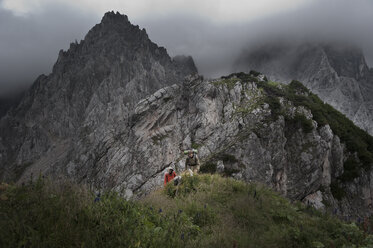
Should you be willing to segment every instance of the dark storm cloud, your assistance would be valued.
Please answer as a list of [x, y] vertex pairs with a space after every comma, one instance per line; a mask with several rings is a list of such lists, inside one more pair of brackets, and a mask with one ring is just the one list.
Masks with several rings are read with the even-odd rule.
[[[307, 41], [342, 41], [354, 42], [363, 48], [368, 62], [372, 67], [373, 63], [373, 1], [369, 0], [316, 0], [307, 6], [248, 22], [233, 22], [214, 20], [181, 11], [172, 15], [157, 16], [149, 14], [147, 18], [142, 18], [128, 15], [130, 20], [133, 24], [146, 28], [150, 38], [159, 45], [166, 47], [172, 56], [179, 54], [193, 55], [200, 73], [208, 77], [215, 77], [230, 73], [233, 63], [242, 51], [258, 44], [269, 42], [284, 42], [293, 43]], [[40, 73], [49, 73], [56, 59], [59, 50], [68, 48], [71, 41], [82, 39], [91, 27], [100, 20], [101, 16], [86, 13], [62, 6], [51, 5], [43, 8], [43, 12], [23, 17], [15, 16], [10, 12], [0, 9], [0, 94], [10, 88], [16, 88], [15, 85], [30, 84]], [[125, 10], [118, 9], [121, 13], [126, 14]], [[246, 14], [250, 15], [252, 10], [248, 9]]]
[[[171, 54], [191, 54], [194, 58], [201, 73], [207, 76], [219, 76], [231, 72], [233, 62], [242, 51], [267, 42], [278, 42], [295, 43], [307, 41], [312, 42], [331, 42], [340, 41], [354, 43], [363, 48], [368, 64], [373, 65], [373, 1], [369, 0], [337, 0], [323, 1], [319, 0], [300, 9], [285, 12], [248, 23], [224, 24], [196, 17], [177, 15], [161, 19], [151, 18], [137, 21], [149, 31], [150, 38], [166, 47]], [[250, 9], [247, 14], [250, 15]]]
[[53, 65], [57, 58], [59, 49], [66, 49], [72, 41], [82, 39], [91, 26], [92, 26], [100, 20], [98, 16], [90, 16], [86, 13], [77, 12], [64, 6], [46, 6], [43, 11], [37, 14], [32, 14], [24, 16], [15, 16], [9, 11], [0, 8], [0, 97], [3, 97], [30, 85], [41, 73], [49, 74]]

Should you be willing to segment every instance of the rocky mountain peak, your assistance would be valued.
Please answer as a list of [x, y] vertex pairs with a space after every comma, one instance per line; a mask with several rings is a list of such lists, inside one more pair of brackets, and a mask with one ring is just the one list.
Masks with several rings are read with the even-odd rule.
[[[173, 59], [168, 55], [166, 49], [158, 46], [149, 39], [146, 31], [130, 23], [127, 16], [112, 12], [107, 12], [101, 22], [93, 27], [81, 42], [72, 42], [68, 51], [59, 51], [59, 56], [51, 74], [39, 76], [15, 109], [0, 119], [0, 177], [7, 178], [18, 178], [14, 171], [23, 171], [32, 164], [42, 170], [57, 161], [48, 160], [53, 157], [60, 156], [62, 164], [71, 159], [72, 154], [83, 154], [100, 146], [107, 140], [123, 131], [128, 125], [128, 116], [132, 113], [137, 102], [161, 88], [175, 84], [181, 84], [188, 75], [197, 73], [192, 57], [181, 57]], [[92, 133], [92, 140], [83, 145], [78, 141]], [[81, 147], [72, 149], [73, 144], [80, 144]], [[43, 158], [48, 158], [47, 163]]]
[[95, 25], [92, 29], [87, 35], [85, 39], [96, 36], [101, 37], [105, 34], [111, 34], [116, 33], [126, 39], [130, 41], [140, 41], [133, 38], [142, 38], [144, 42], [148, 40], [148, 36], [145, 29], [140, 29], [138, 25], [131, 24], [131, 23], [126, 15], [123, 15], [118, 12], [114, 13], [112, 10], [111, 12], [106, 12], [99, 24]]
[[99, 59], [106, 56], [111, 61], [119, 59], [121, 61], [134, 59], [133, 53], [141, 50], [143, 54], [149, 53], [162, 60], [163, 63], [167, 63], [171, 60], [165, 48], [159, 47], [149, 39], [145, 29], [140, 29], [139, 26], [131, 24], [127, 16], [112, 11], [105, 14], [100, 23], [95, 25], [87, 34], [84, 39], [78, 43], [77, 41], [71, 43], [69, 49], [66, 51], [60, 50], [57, 62], [55, 66], [57, 70], [60, 65], [70, 64], [77, 61], [79, 57], [79, 64], [82, 65], [82, 63], [90, 58]]
[[101, 21], [101, 23], [107, 23], [124, 22], [128, 22], [129, 25], [130, 23], [127, 15], [120, 14], [119, 12], [109, 11], [105, 13]]

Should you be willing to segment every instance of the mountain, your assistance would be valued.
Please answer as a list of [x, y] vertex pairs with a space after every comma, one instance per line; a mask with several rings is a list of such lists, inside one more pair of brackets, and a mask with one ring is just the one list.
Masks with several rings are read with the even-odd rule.
[[17, 105], [22, 98], [23, 96], [23, 92], [19, 92], [21, 93], [13, 94], [11, 96], [5, 97], [0, 97], [0, 118], [6, 114], [11, 107], [17, 106]]
[[62, 169], [75, 156], [85, 157], [86, 153], [75, 146], [90, 133], [90, 143], [85, 148], [93, 151], [97, 149], [121, 132], [129, 125], [128, 117], [133, 110], [134, 105], [141, 99], [162, 87], [179, 83], [188, 75], [197, 73], [192, 57], [180, 56], [173, 59], [169, 57], [165, 48], [159, 47], [150, 40], [145, 30], [131, 24], [128, 20], [127, 16], [112, 12], [108, 12], [103, 17], [101, 23], [94, 26], [80, 43], [71, 43], [69, 50], [60, 52], [51, 74], [47, 76], [43, 75], [39, 76], [18, 105], [5, 115], [0, 121], [0, 175], [4, 178], [18, 180], [26, 168], [38, 173], [55, 166], [57, 170]]
[[67, 52], [61, 51], [51, 74], [39, 77], [17, 107], [10, 110], [0, 121], [0, 161], [2, 179], [22, 183], [34, 178], [40, 173], [54, 178], [67, 177], [76, 182], [86, 184], [96, 190], [113, 190], [128, 198], [136, 198], [147, 194], [162, 184], [165, 169], [172, 164], [179, 173], [184, 169], [185, 158], [183, 150], [197, 148], [202, 165], [201, 172], [216, 172], [248, 182], [259, 182], [267, 185], [292, 200], [299, 200], [318, 208], [336, 212], [340, 215], [356, 218], [369, 216], [372, 212], [373, 187], [371, 183], [373, 156], [373, 138], [328, 104], [324, 103], [299, 82], [295, 81], [287, 85], [270, 81], [262, 74], [253, 71], [249, 74], [240, 73], [213, 80], [205, 80], [198, 75], [192, 58], [181, 56], [171, 59], [164, 49], [151, 42], [144, 31], [130, 24], [126, 16], [110, 12], [105, 14], [100, 24], [96, 25], [79, 44], [73, 43]]
[[349, 118], [357, 125], [373, 135], [373, 69], [367, 66], [363, 53], [360, 49], [353, 45], [345, 43], [300, 43], [280, 42], [275, 44], [269, 42], [252, 48], [242, 53], [235, 63], [234, 68], [235, 71], [241, 71], [258, 70], [269, 76], [273, 81], [288, 82], [294, 79], [298, 80], [304, 83], [307, 87], [320, 96], [322, 100], [330, 104]]

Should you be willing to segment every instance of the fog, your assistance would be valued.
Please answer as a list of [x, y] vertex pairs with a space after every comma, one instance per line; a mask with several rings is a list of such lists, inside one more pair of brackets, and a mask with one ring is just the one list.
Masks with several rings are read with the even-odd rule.
[[[217, 77], [231, 72], [233, 63], [242, 52], [263, 43], [269, 43], [286, 42], [290, 44], [295, 44], [301, 42], [340, 41], [354, 43], [362, 48], [369, 66], [373, 66], [373, 1], [367, 0], [332, 0], [326, 1], [314, 0], [300, 6], [269, 12], [264, 15], [256, 15], [249, 6], [244, 6], [247, 10], [247, 14], [256, 17], [244, 19], [235, 20], [231, 12], [227, 13], [230, 18], [222, 19], [220, 10], [219, 21], [213, 18], [213, 13], [209, 13], [204, 16], [201, 11], [197, 12], [179, 10], [165, 14], [137, 14], [133, 11], [133, 16], [124, 9], [119, 8], [114, 10], [127, 15], [132, 23], [146, 29], [151, 39], [159, 45], [166, 47], [171, 56], [179, 54], [192, 55], [201, 74], [207, 77]], [[19, 15], [15, 12], [1, 7], [0, 0], [0, 95], [7, 94], [11, 91], [31, 84], [40, 73], [49, 74], [57, 57], [59, 49], [67, 49], [71, 41], [82, 39], [89, 29], [99, 22], [104, 13], [99, 14], [90, 9], [85, 10], [61, 3], [45, 5], [37, 11], [24, 15]]]
[[213, 22], [200, 18], [192, 18], [188, 16], [175, 16], [171, 18], [141, 20], [142, 25], [146, 27], [152, 39], [167, 48], [171, 54], [191, 54], [195, 60], [200, 72], [206, 76], [211, 77], [220, 76], [231, 72], [233, 63], [242, 52], [266, 43], [286, 43], [295, 45], [302, 42], [339, 42], [357, 45], [363, 49], [368, 65], [373, 66], [373, 1], [363, 0], [352, 1], [342, 0], [331, 0], [327, 1], [316, 1], [300, 9], [293, 10], [270, 16], [246, 23], [238, 23], [222, 25], [218, 25]]
[[86, 13], [79, 12], [56, 5], [46, 7], [44, 11], [35, 15], [21, 16], [16, 16], [9, 11], [0, 8], [0, 96], [3, 97], [15, 93], [29, 86], [41, 73], [50, 74], [53, 65], [57, 59], [59, 50], [68, 48], [71, 42], [82, 39], [87, 31], [97, 22], [97, 18], [94, 18]]

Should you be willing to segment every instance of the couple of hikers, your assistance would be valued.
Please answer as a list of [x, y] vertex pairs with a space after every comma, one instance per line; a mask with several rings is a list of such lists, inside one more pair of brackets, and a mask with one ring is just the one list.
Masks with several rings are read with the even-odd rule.
[[[188, 156], [185, 162], [185, 168], [186, 170], [190, 170], [194, 173], [196, 173], [199, 171], [200, 165], [196, 150], [190, 150], [186, 153], [188, 153]], [[176, 175], [176, 173], [172, 167], [169, 167], [167, 172], [165, 173], [164, 180], [164, 185], [173, 180], [174, 180], [175, 185], [177, 185], [181, 177]]]

